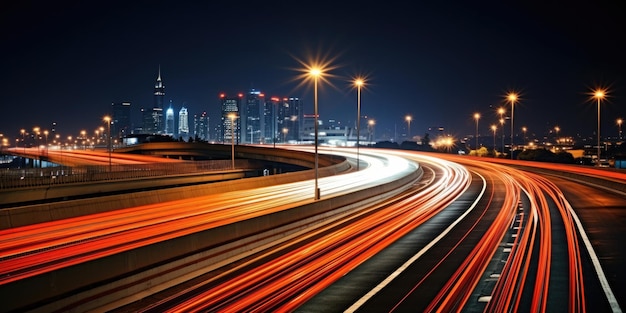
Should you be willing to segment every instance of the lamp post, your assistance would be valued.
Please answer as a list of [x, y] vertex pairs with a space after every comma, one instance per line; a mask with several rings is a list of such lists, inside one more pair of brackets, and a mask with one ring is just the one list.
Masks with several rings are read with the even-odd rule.
[[272, 124], [272, 134], [273, 148], [277, 147], [276, 146], [276, 127], [277, 121], [276, 112], [276, 108], [278, 101], [275, 101], [277, 102], [273, 104], [273, 112], [272, 117], [273, 115]]
[[282, 129], [283, 137], [283, 142], [286, 143], [286, 137], [288, 133], [288, 128], [284, 128]]
[[361, 105], [361, 88], [364, 82], [363, 79], [358, 78], [360, 79], [356, 79], [354, 83], [357, 87], [357, 121], [356, 125], [357, 131], [356, 141], [357, 159], [357, 170], [359, 170], [359, 149], [360, 129], [360, 125], [361, 115], [360, 111]]
[[477, 154], [478, 152], [478, 125], [480, 117], [480, 115], [479, 113], [475, 113], [474, 116], [474, 118], [476, 122], [475, 142], [475, 148]]
[[374, 137], [374, 129], [375, 121], [371, 119], [368, 121], [369, 131], [369, 141], [370, 143], [374, 141], [373, 139]]
[[48, 150], [48, 136], [49, 132], [48, 130], [44, 130], [44, 132], [43, 132], [45, 136], [45, 146], [46, 144], [45, 152], [47, 156]]
[[408, 140], [411, 140], [411, 133], [410, 126], [412, 118], [410, 115], [407, 115], [405, 118], [405, 119], [407, 122], [408, 126], [408, 130], [407, 134]]
[[560, 128], [559, 126], [555, 126], [555, 133], [556, 137], [555, 140], [555, 144], [558, 151], [559, 138], [559, 134]]
[[111, 122], [111, 117], [109, 116], [105, 116], [103, 120], [107, 123], [107, 127], [108, 131], [107, 136], [107, 147], [109, 159], [109, 172], [111, 172], [112, 168], [111, 154], [112, 150], [111, 141], [111, 126], [110, 128]]
[[79, 133], [81, 133], [83, 146], [83, 150], [86, 150], [86, 132], [87, 131], [83, 130]]
[[235, 169], [235, 165], [234, 156], [235, 152], [234, 152], [235, 132], [234, 133], [235, 126], [234, 121], [236, 117], [236, 114], [232, 113], [227, 116], [229, 117], [231, 121], [231, 126], [230, 124], [231, 130], [231, 163], [232, 169]]
[[21, 129], [20, 132], [22, 134], [23, 140], [22, 139], [24, 154], [25, 152], [25, 129]]
[[494, 156], [496, 155], [495, 150], [496, 152], [496, 135], [497, 127], [494, 123], [492, 126], [491, 124], [491, 128], [493, 132], [493, 144]]
[[502, 153], [504, 154], [505, 147], [504, 146], [504, 142], [505, 132], [504, 123], [505, 121], [503, 115], [505, 113], [505, 109], [501, 107], [498, 110], [499, 117], [499, 121], [502, 129]]
[[510, 134], [511, 142], [511, 146], [510, 150], [511, 154], [511, 159], [513, 159], [513, 153], [514, 125], [514, 105], [518, 98], [517, 94], [513, 92], [510, 92], [507, 97], [507, 98], [511, 103], [511, 136]]
[[313, 77], [314, 83], [314, 134], [315, 156], [314, 168], [315, 174], [314, 199], [319, 201], [320, 197], [320, 191], [318, 185], [318, 79], [322, 73], [320, 68], [314, 67], [309, 70], [309, 75]]
[[622, 133], [621, 126], [623, 122], [622, 118], [618, 118], [616, 122], [618, 126], [618, 140], [621, 141], [622, 139]]
[[605, 90], [603, 89], [597, 89], [594, 93], [594, 97], [597, 101], [597, 165], [600, 166], [600, 152], [601, 154], [600, 147], [600, 108], [601, 100], [605, 98]]
[[525, 144], [527, 141], [527, 127], [523, 126], [525, 127], [522, 127], [523, 137]]

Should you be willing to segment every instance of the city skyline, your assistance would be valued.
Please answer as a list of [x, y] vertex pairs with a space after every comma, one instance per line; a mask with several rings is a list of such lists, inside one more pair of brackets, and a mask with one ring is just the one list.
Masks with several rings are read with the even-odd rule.
[[269, 4], [253, 10], [219, 2], [210, 4], [179, 3], [129, 4], [112, 2], [108, 4], [85, 4], [70, 2], [54, 4], [34, 3], [11, 4], [2, 16], [2, 41], [10, 48], [4, 61], [7, 71], [0, 84], [4, 99], [0, 133], [16, 138], [22, 128], [42, 127], [55, 121], [64, 134], [95, 126], [109, 113], [112, 102], [132, 102], [135, 122], [138, 108], [152, 108], [153, 86], [160, 65], [167, 90], [166, 103], [173, 101], [178, 110], [184, 104], [191, 116], [207, 111], [212, 122], [219, 118], [219, 94], [245, 92], [253, 88], [272, 96], [296, 96], [302, 99], [304, 113], [312, 114], [312, 88], [296, 79], [302, 62], [327, 61], [334, 67], [328, 84], [322, 84], [320, 90], [320, 119], [339, 119], [347, 124], [356, 122], [356, 90], [350, 85], [352, 78], [360, 74], [367, 78], [362, 97], [362, 113], [376, 120], [378, 134], [406, 129], [405, 115], [412, 115], [411, 134], [422, 135], [430, 127], [442, 127], [458, 137], [474, 134], [474, 113], [481, 112], [481, 134], [490, 134], [490, 124], [497, 120], [496, 108], [501, 106], [509, 110], [505, 97], [508, 91], [518, 91], [520, 99], [515, 108], [515, 129], [527, 126], [530, 132], [541, 134], [558, 125], [564, 135], [593, 134], [596, 128], [596, 105], [587, 93], [597, 87], [609, 87], [609, 94], [602, 104], [602, 136], [617, 136], [616, 118], [624, 118], [624, 61], [620, 54], [624, 39], [619, 36], [624, 9], [607, 3], [532, 6], [528, 4], [419, 4], [416, 10], [406, 4], [351, 7], [347, 5], [304, 7]]

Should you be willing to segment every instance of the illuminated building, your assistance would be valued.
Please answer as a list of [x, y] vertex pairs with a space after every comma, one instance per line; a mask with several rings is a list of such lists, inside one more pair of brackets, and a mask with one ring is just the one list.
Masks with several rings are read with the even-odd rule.
[[[233, 133], [234, 133], [235, 138], [234, 142], [239, 143], [241, 134], [241, 122], [240, 113], [242, 93], [235, 97], [228, 97], [224, 94], [220, 94], [221, 114], [221, 127], [219, 135], [219, 140], [223, 143], [230, 143], [232, 139]], [[229, 116], [234, 113], [237, 117], [237, 118], [233, 120]]]
[[185, 140], [187, 140], [189, 136], [189, 125], [188, 120], [189, 120], [187, 108], [183, 106], [179, 112], [178, 134], [181, 137]]
[[132, 126], [131, 119], [131, 102], [121, 102], [119, 103], [112, 103], [112, 109], [111, 132], [111, 137], [120, 139], [123, 138], [131, 133]]

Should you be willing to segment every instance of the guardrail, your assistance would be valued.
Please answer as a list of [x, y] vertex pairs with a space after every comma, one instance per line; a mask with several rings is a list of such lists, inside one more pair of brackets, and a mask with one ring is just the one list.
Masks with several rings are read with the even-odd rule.
[[[227, 170], [232, 169], [232, 165], [231, 160], [212, 160], [210, 161], [201, 161], [174, 163], [155, 163], [147, 164], [89, 166], [69, 167], [65, 166], [41, 168], [8, 169], [0, 171], [0, 190], [15, 188], [37, 187], [73, 183], [87, 183], [112, 180], [133, 179], [173, 175], [180, 175], [213, 171]], [[249, 160], [235, 160], [235, 169], [244, 169], [250, 167]]]

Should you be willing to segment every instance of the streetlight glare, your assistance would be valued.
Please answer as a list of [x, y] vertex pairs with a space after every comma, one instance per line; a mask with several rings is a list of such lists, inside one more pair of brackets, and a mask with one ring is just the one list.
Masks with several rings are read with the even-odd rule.
[[320, 76], [322, 72], [319, 68], [311, 68], [309, 72], [311, 74], [309, 75], [316, 76]]
[[507, 98], [510, 102], [514, 102], [513, 103], [517, 101], [518, 97], [519, 96], [515, 93], [513, 92], [509, 92], [511, 93], [508, 93]]
[[597, 99], [604, 99], [605, 95], [605, 90], [596, 90], [594, 93], [594, 97]]
[[511, 140], [510, 147], [510, 156], [512, 160], [513, 158], [514, 144], [514, 107], [515, 103], [519, 100], [519, 95], [515, 92], [512, 91], [507, 93], [506, 99], [510, 102], [511, 106], [511, 127], [510, 142]]

